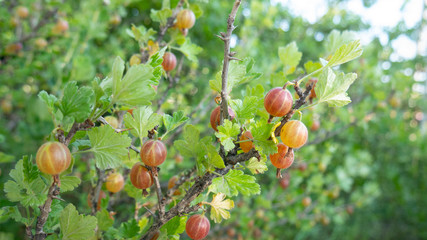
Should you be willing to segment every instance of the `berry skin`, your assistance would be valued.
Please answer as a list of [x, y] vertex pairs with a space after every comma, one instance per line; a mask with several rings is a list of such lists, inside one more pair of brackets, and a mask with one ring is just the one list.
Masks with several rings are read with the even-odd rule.
[[47, 142], [40, 147], [37, 152], [36, 158], [36, 162], [38, 167], [41, 172], [51, 175], [57, 175], [68, 169], [71, 162], [71, 154], [67, 146], [59, 142]]
[[311, 131], [317, 131], [320, 127], [320, 121], [318, 120], [314, 120], [310, 128]]
[[53, 29], [53, 33], [58, 34], [66, 32], [69, 29], [69, 25], [67, 21], [62, 19], [59, 19], [55, 25]]
[[112, 127], [116, 129], [118, 128], [119, 122], [118, 124], [118, 119], [116, 117], [112, 116], [109, 116], [105, 117], [105, 119], [111, 126]]
[[114, 15], [110, 17], [109, 23], [114, 26], [116, 26], [120, 24], [121, 23], [121, 19], [120, 15], [116, 14], [114, 14]]
[[135, 54], [133, 55], [132, 55], [129, 61], [130, 62], [130, 66], [132, 66], [137, 65], [141, 63], [141, 61], [140, 57], [136, 54]]
[[145, 142], [141, 148], [140, 154], [142, 162], [146, 165], [154, 167], [159, 165], [163, 163], [165, 160], [167, 155], [167, 151], [165, 145], [159, 140], [150, 140], [146, 142]]
[[280, 136], [283, 143], [289, 147], [292, 148], [299, 148], [303, 146], [306, 142], [308, 137], [308, 131], [305, 125], [300, 121], [297, 120], [293, 120], [288, 122], [282, 127]]
[[[97, 210], [98, 212], [101, 208], [101, 203], [102, 199], [106, 198], [106, 196], [105, 192], [101, 191], [100, 191], [97, 203]], [[92, 196], [90, 193], [87, 198], [87, 202], [89, 207], [92, 208]]]
[[[220, 117], [221, 113], [220, 106], [217, 106], [212, 112], [210, 118], [211, 127], [216, 131], [218, 131], [217, 126], [220, 125]], [[232, 121], [235, 117], [235, 114], [233, 110], [229, 107], [228, 108], [228, 112], [231, 119]]]
[[48, 42], [43, 38], [37, 38], [35, 41], [35, 45], [40, 49], [44, 49], [47, 46]]
[[168, 72], [172, 70], [176, 67], [177, 60], [175, 55], [171, 52], [165, 52], [164, 56], [163, 54], [163, 59], [162, 66], [164, 70]]
[[284, 89], [280, 87], [277, 87], [270, 90], [265, 97], [264, 102], [264, 106], [268, 113], [273, 116], [278, 117], [282, 117], [288, 113], [291, 109], [292, 108], [293, 100], [291, 93], [286, 89]]
[[[277, 146], [278, 148], [278, 152], [272, 155], [270, 155], [270, 160], [275, 167], [281, 169], [285, 169], [291, 166], [294, 160], [294, 154], [292, 149], [288, 150], [290, 149], [284, 144], [283, 143], [279, 143]], [[292, 151], [288, 154], [287, 158], [286, 155], [288, 151]]]
[[[253, 144], [252, 141], [247, 141], [249, 142], [244, 142], [240, 143], [240, 146], [243, 152], [247, 153], [248, 152], [253, 148]], [[251, 139], [253, 139], [253, 137], [250, 131], [245, 131], [240, 138], [240, 141]]]
[[[168, 190], [172, 188], [176, 185], [176, 180], [177, 182], [178, 178], [177, 176], [173, 176], [168, 182]], [[181, 191], [178, 189], [174, 191], [173, 195], [175, 195], [176, 196], [181, 194]]]
[[195, 15], [191, 10], [185, 9], [179, 12], [176, 19], [177, 19], [176, 26], [180, 29], [189, 29], [193, 27], [195, 23]]
[[302, 203], [304, 207], [309, 207], [307, 206], [311, 205], [311, 198], [309, 197], [305, 197], [302, 199]]
[[286, 174], [285, 176], [279, 179], [279, 183], [281, 188], [285, 190], [286, 189], [287, 189], [290, 183], [290, 179]]
[[178, 164], [182, 163], [183, 159], [182, 155], [178, 154], [175, 156], [175, 162]]
[[16, 11], [17, 15], [21, 18], [27, 18], [29, 14], [29, 12], [28, 8], [27, 8], [23, 6], [18, 6], [20, 7], [17, 7]]
[[124, 180], [123, 176], [119, 173], [111, 173], [107, 178], [106, 182], [106, 186], [107, 190], [113, 193], [116, 193], [122, 190], [124, 186]]
[[11, 55], [16, 54], [17, 54], [21, 51], [23, 47], [22, 43], [13, 43], [8, 45], [7, 45], [5, 49], [5, 51], [6, 53]]
[[186, 225], [186, 232], [189, 237], [194, 240], [199, 240], [204, 238], [208, 235], [210, 228], [210, 223], [208, 219], [204, 216], [200, 215], [193, 215], [187, 220]]
[[139, 162], [132, 167], [132, 168], [130, 172], [130, 178], [131, 182], [136, 188], [140, 189], [144, 189], [148, 188], [152, 186], [154, 182], [151, 174], [150, 171]]
[[307, 168], [307, 163], [303, 162], [302, 162], [298, 165], [298, 169], [302, 172], [304, 172]]

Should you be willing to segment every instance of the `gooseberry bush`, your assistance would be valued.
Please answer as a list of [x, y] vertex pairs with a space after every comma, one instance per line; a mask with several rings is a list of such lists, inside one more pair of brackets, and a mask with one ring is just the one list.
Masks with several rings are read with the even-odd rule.
[[[192, 29], [201, 13], [199, 8], [185, 1], [179, 1], [174, 4], [164, 1], [161, 9], [151, 9], [151, 20], [158, 23], [158, 29], [147, 28], [142, 25], [130, 25], [127, 30], [128, 41], [135, 40], [141, 51], [133, 54], [128, 61], [116, 56], [108, 75], [96, 77], [88, 85], [72, 79], [56, 92], [40, 91], [38, 96], [48, 110], [54, 126], [35, 156], [25, 156], [16, 163], [4, 188], [7, 198], [18, 205], [2, 207], [1, 214], [25, 225], [28, 239], [179, 239], [184, 233], [192, 239], [203, 239], [208, 235], [212, 226], [230, 218], [235, 205], [233, 199], [240, 194], [246, 197], [259, 194], [263, 190], [254, 175], [276, 170], [278, 181], [283, 189], [289, 188], [293, 178], [286, 172], [283, 177], [282, 171], [292, 167], [299, 152], [303, 151], [310, 132], [302, 120], [302, 114], [323, 103], [331, 107], [342, 107], [351, 102], [346, 92], [356, 79], [357, 74], [341, 72], [339, 66], [360, 56], [362, 52], [360, 43], [335, 31], [327, 41], [333, 41], [334, 50], [330, 55], [301, 64], [302, 55], [294, 41], [279, 48], [279, 57], [270, 61], [279, 61], [283, 69], [282, 84], [264, 90], [263, 73], [256, 72], [256, 62], [249, 57], [239, 58], [240, 53], [231, 51], [231, 39], [241, 3], [237, 0], [230, 6], [231, 11], [228, 19], [224, 19], [224, 32], [216, 33], [224, 45], [224, 57], [215, 78], [208, 82], [214, 94], [207, 97], [214, 104], [206, 114], [212, 128], [205, 136], [195, 124], [191, 114], [180, 111], [162, 113], [161, 105], [168, 100], [168, 91], [176, 86], [181, 75], [189, 74], [184, 66], [196, 63], [202, 48], [191, 42]], [[94, 173], [87, 199], [90, 214], [80, 214], [76, 206], [61, 197], [64, 192], [79, 194], [76, 190], [81, 183], [82, 169], [73, 167], [83, 160]], [[115, 224], [115, 212], [106, 210], [111, 202], [119, 203], [124, 198], [133, 198], [135, 203], [134, 212], [129, 212], [119, 225]], [[163, 183], [160, 177], [172, 169], [163, 166], [174, 159], [178, 162], [190, 162], [192, 166]], [[66, 20], [59, 18], [52, 26], [52, 34], [59, 35], [68, 32], [70, 25]], [[19, 53], [18, 42], [5, 49], [7, 57]], [[16, 10], [17, 17], [24, 19], [33, 13], [20, 7]], [[122, 21], [118, 15], [113, 15], [109, 24], [116, 26]], [[311, 197], [304, 197], [301, 202], [306, 209], [312, 205]], [[45, 41], [37, 39], [36, 44], [40, 49], [46, 46]], [[243, 97], [236, 97], [234, 89], [240, 89]], [[298, 68], [304, 69], [302, 75], [295, 73]], [[119, 195], [123, 188], [127, 196]], [[311, 127], [311, 131], [317, 131], [318, 127]], [[329, 219], [325, 218], [321, 221], [326, 224]], [[299, 164], [301, 172], [305, 168]]]

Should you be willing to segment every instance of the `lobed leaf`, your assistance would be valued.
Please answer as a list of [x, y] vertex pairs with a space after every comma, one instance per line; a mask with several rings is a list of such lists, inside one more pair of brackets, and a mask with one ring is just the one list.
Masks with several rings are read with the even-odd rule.
[[218, 193], [220, 192], [225, 194], [229, 196], [236, 196], [240, 193], [247, 196], [254, 194], [259, 194], [261, 189], [259, 184], [256, 181], [255, 177], [248, 175], [244, 174], [241, 170], [230, 170], [226, 175], [213, 179], [212, 183], [209, 187], [209, 191], [214, 193]]
[[222, 219], [229, 219], [230, 217], [230, 212], [226, 210], [229, 210], [233, 208], [234, 208], [234, 204], [233, 200], [229, 199], [225, 199], [226, 195], [222, 193], [218, 193], [213, 196], [213, 199], [211, 203], [208, 204], [211, 206], [211, 214], [210, 216], [212, 220], [216, 223], [218, 223], [222, 222]]
[[316, 93], [318, 97], [318, 103], [327, 102], [329, 106], [333, 106], [338, 107], [346, 105], [351, 102], [351, 99], [348, 97], [346, 92], [350, 86], [355, 80], [357, 78], [357, 74], [353, 73], [343, 74], [345, 73], [340, 73], [336, 75], [331, 68], [326, 68], [320, 75], [318, 81], [316, 85]]
[[80, 215], [76, 209], [71, 203], [62, 211], [59, 222], [61, 231], [62, 238], [60, 239], [67, 240], [72, 240], [89, 239], [95, 236], [95, 229], [97, 225], [97, 218], [93, 216], [88, 216]]

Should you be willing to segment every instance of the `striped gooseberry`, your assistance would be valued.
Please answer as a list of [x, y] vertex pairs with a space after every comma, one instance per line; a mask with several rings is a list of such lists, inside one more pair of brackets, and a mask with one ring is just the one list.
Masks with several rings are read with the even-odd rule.
[[268, 113], [273, 116], [277, 117], [281, 117], [285, 115], [291, 110], [293, 102], [293, 99], [291, 93], [286, 89], [281, 88], [283, 87], [277, 87], [272, 89], [266, 94], [266, 95], [264, 99], [264, 106]]
[[187, 220], [186, 225], [186, 232], [189, 237], [194, 240], [199, 240], [204, 238], [208, 235], [210, 228], [210, 223], [208, 219], [203, 215], [193, 215]]
[[193, 27], [195, 23], [196, 18], [194, 13], [190, 10], [188, 9], [184, 9], [179, 12], [176, 19], [176, 26], [180, 29], [189, 29]]
[[159, 165], [163, 163], [165, 161], [167, 154], [167, 150], [164, 144], [159, 140], [150, 140], [146, 142], [145, 142], [141, 148], [140, 155], [142, 161], [145, 165], [154, 167]]
[[[276, 146], [278, 147], [278, 152], [272, 155], [270, 155], [270, 159], [271, 163], [277, 168], [280, 169], [285, 169], [291, 166], [294, 160], [294, 155], [293, 150], [288, 148], [289, 147], [282, 143], [280, 143]], [[290, 151], [288, 155], [285, 155], [289, 152], [287, 151]]]
[[130, 172], [130, 180], [133, 185], [134, 186], [139, 189], [146, 189], [152, 186], [154, 182], [151, 174], [150, 171], [139, 162], [137, 162], [132, 168]]
[[119, 173], [113, 173], [109, 175], [106, 180], [106, 189], [111, 192], [114, 193], [116, 193], [122, 190], [124, 186], [124, 180], [123, 176]]
[[299, 148], [303, 146], [306, 142], [308, 137], [308, 131], [305, 125], [300, 121], [296, 120], [292, 120], [284, 124], [284, 126], [282, 127], [280, 136], [283, 143], [289, 147], [292, 148]]
[[[252, 141], [248, 141], [246, 142], [241, 142], [240, 145], [241, 148], [243, 152], [247, 153], [248, 152], [254, 147]], [[241, 141], [248, 140], [253, 139], [253, 137], [250, 131], [246, 131], [241, 135], [240, 140]]]
[[169, 71], [173, 70], [176, 66], [177, 62], [176, 56], [171, 52], [165, 52], [163, 56], [163, 60], [162, 65], [163, 69], [168, 72]]
[[71, 162], [71, 154], [67, 146], [62, 143], [58, 142], [47, 142], [40, 147], [37, 152], [36, 158], [36, 162], [38, 167], [41, 172], [51, 175], [57, 175], [68, 169]]
[[[210, 118], [210, 123], [212, 128], [216, 131], [218, 131], [217, 127], [220, 125], [220, 117], [221, 113], [220, 106], [217, 106], [212, 112]], [[235, 114], [233, 110], [229, 107], [228, 108], [228, 112], [231, 119], [232, 121], [235, 117]]]

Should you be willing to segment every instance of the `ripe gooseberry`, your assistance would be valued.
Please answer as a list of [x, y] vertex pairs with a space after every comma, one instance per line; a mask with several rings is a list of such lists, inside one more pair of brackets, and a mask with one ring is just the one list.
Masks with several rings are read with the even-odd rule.
[[109, 175], [106, 180], [106, 189], [111, 192], [114, 193], [121, 191], [124, 186], [124, 180], [123, 176], [119, 173], [113, 173]]
[[68, 169], [71, 162], [71, 154], [67, 146], [62, 143], [58, 142], [47, 142], [40, 147], [37, 152], [36, 158], [36, 162], [38, 167], [41, 172], [51, 175], [57, 175]]
[[[99, 211], [101, 207], [101, 200], [105, 198], [106, 198], [106, 196], [105, 192], [101, 191], [100, 191], [97, 203], [97, 211]], [[92, 195], [90, 194], [88, 194], [87, 201], [89, 207], [92, 208], [93, 204], [92, 203]]]
[[[285, 169], [291, 166], [294, 160], [294, 155], [293, 150], [288, 148], [289, 147], [282, 143], [280, 143], [276, 146], [278, 147], [278, 152], [272, 155], [270, 155], [270, 159], [271, 163], [277, 168], [280, 169]], [[287, 151], [291, 151], [287, 156], [285, 155], [289, 152]]]
[[280, 136], [283, 143], [289, 147], [292, 148], [297, 148], [301, 147], [306, 143], [308, 136], [308, 131], [305, 125], [300, 121], [296, 120], [292, 120], [284, 124], [284, 126], [282, 127]]
[[[247, 153], [248, 152], [253, 148], [253, 143], [252, 141], [248, 141], [246, 142], [242, 142], [241, 141], [240, 146], [243, 152]], [[240, 141], [249, 140], [249, 139], [253, 139], [253, 137], [250, 131], [245, 131], [240, 138]]]
[[[168, 190], [173, 188], [175, 186], [178, 179], [178, 177], [177, 176], [173, 176], [168, 182]], [[182, 192], [178, 189], [174, 191], [173, 195], [180, 195], [181, 193]]]
[[304, 207], [308, 207], [311, 203], [311, 198], [309, 197], [305, 197], [302, 199], [302, 203]]
[[60, 33], [62, 33], [68, 30], [69, 29], [69, 25], [67, 21], [63, 19], [59, 19], [55, 25], [53, 29], [53, 32], [57, 34]]
[[[218, 131], [217, 126], [220, 125], [220, 117], [221, 113], [220, 106], [217, 106], [212, 112], [210, 118], [210, 123], [212, 128], [216, 131]], [[235, 118], [235, 114], [233, 110], [229, 107], [228, 108], [228, 112], [231, 119], [232, 120]]]
[[171, 52], [165, 52], [163, 56], [163, 60], [162, 65], [163, 69], [168, 72], [172, 70], [176, 67], [177, 60], [175, 55]]
[[312, 123], [312, 124], [310, 128], [311, 131], [317, 131], [320, 127], [320, 121], [318, 120], [314, 120]]
[[287, 189], [290, 183], [290, 179], [289, 175], [286, 174], [285, 176], [279, 179], [279, 184], [281, 188], [285, 190], [286, 189]]
[[183, 156], [179, 154], [175, 155], [175, 161], [177, 164], [182, 163], [183, 159]]
[[115, 14], [111, 16], [109, 22], [111, 25], [116, 26], [120, 24], [121, 20], [121, 19], [120, 15], [116, 14]]
[[177, 19], [176, 26], [180, 29], [188, 29], [193, 27], [195, 23], [195, 15], [192, 11], [188, 9], [184, 9], [179, 12], [176, 19]]
[[299, 171], [304, 172], [307, 168], [307, 163], [303, 162], [299, 163], [298, 167]]
[[264, 99], [264, 106], [268, 113], [273, 116], [277, 117], [281, 117], [285, 115], [291, 110], [293, 102], [293, 99], [291, 93], [286, 89], [281, 88], [283, 87], [277, 87], [272, 89], [266, 94], [266, 95]]
[[159, 140], [150, 140], [146, 142], [145, 142], [141, 148], [140, 155], [142, 162], [146, 165], [154, 167], [159, 165], [163, 163], [165, 161], [167, 154], [167, 150], [164, 144]]
[[35, 41], [35, 45], [40, 49], [42, 49], [46, 47], [48, 43], [44, 38], [37, 38]]
[[29, 14], [29, 12], [28, 8], [23, 6], [18, 6], [20, 7], [17, 7], [16, 11], [17, 15], [21, 18], [27, 18]]
[[154, 182], [150, 171], [139, 162], [137, 162], [132, 168], [130, 172], [130, 180], [133, 185], [134, 186], [139, 189], [146, 189], [152, 186]]
[[199, 240], [204, 238], [208, 235], [210, 228], [210, 223], [208, 219], [203, 215], [193, 215], [187, 220], [186, 225], [186, 232], [189, 237], [194, 240]]

